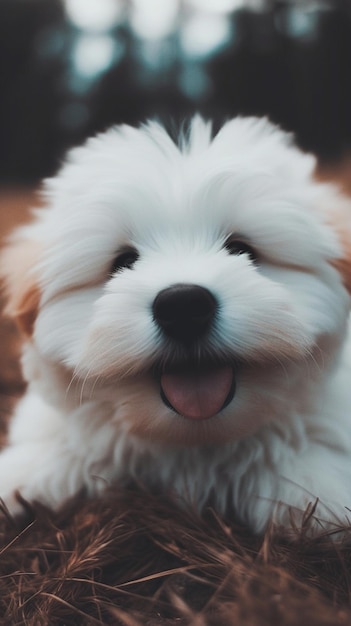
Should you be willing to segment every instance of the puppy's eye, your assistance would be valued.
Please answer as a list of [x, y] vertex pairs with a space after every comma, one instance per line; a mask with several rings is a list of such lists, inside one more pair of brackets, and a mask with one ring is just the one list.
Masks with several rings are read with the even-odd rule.
[[232, 255], [238, 255], [245, 254], [249, 257], [251, 261], [257, 264], [258, 262], [258, 256], [256, 252], [252, 247], [252, 246], [245, 242], [241, 240], [229, 239], [225, 244], [225, 249]]
[[133, 249], [128, 249], [116, 257], [111, 267], [110, 272], [111, 275], [122, 270], [127, 269], [131, 269], [140, 256], [137, 251]]

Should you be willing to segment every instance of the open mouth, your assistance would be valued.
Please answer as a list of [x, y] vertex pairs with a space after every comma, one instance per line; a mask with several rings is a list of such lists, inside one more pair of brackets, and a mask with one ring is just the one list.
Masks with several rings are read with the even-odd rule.
[[160, 379], [160, 392], [161, 398], [166, 405], [180, 415], [190, 420], [204, 420], [215, 416], [227, 406], [234, 398], [236, 386], [235, 375], [233, 367], [228, 365], [203, 369], [196, 368], [189, 370], [185, 369], [181, 371], [162, 373]]

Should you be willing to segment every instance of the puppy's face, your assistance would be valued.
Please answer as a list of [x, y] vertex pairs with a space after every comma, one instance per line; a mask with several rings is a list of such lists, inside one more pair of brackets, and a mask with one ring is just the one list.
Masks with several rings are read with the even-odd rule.
[[37, 353], [47, 362], [67, 373], [68, 394], [79, 402], [97, 398], [113, 404], [114, 418], [141, 437], [187, 445], [226, 442], [253, 432], [270, 420], [283, 421], [296, 412], [312, 410], [321, 378], [329, 375], [344, 334], [350, 299], [335, 265], [345, 256], [324, 206], [328, 195], [334, 200], [335, 192], [312, 181], [313, 160], [291, 147], [289, 138], [263, 121], [238, 119], [226, 125], [211, 142], [209, 127], [195, 118], [189, 138], [178, 148], [160, 127], [152, 124], [140, 131], [128, 128], [114, 129], [72, 152], [60, 175], [47, 185], [48, 206], [24, 235], [39, 250], [34, 272], [39, 306], [26, 305], [24, 319]]

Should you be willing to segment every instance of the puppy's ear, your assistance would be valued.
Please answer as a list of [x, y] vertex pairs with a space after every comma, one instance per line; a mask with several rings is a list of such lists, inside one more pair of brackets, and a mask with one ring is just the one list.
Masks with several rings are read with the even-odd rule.
[[342, 246], [343, 252], [343, 256], [340, 258], [333, 261], [332, 264], [340, 273], [342, 276], [344, 284], [351, 296], [351, 233], [346, 232], [341, 229], [337, 233]]
[[18, 237], [11, 242], [2, 252], [1, 257], [1, 276], [3, 280], [7, 302], [4, 310], [5, 314], [14, 319], [22, 332], [28, 337], [32, 336], [35, 321], [37, 316], [40, 298], [40, 289], [33, 273], [33, 269], [38, 261], [39, 257], [39, 244], [22, 237]]
[[337, 207], [329, 217], [328, 221], [336, 234], [341, 245], [341, 257], [332, 260], [332, 265], [338, 270], [342, 277], [345, 286], [351, 295], [351, 203], [347, 198], [342, 198]]

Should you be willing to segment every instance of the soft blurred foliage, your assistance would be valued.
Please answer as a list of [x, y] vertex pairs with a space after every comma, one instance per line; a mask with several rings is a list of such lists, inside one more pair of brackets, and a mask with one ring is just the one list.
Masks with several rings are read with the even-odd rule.
[[292, 1], [278, 0], [0, 0], [0, 181], [4, 183], [33, 182], [54, 172], [66, 148], [113, 123], [138, 123], [151, 115], [173, 126], [195, 110], [220, 122], [235, 114], [263, 114], [296, 133], [300, 145], [326, 159], [336, 158], [348, 150], [351, 142], [351, 6], [349, 0]]

